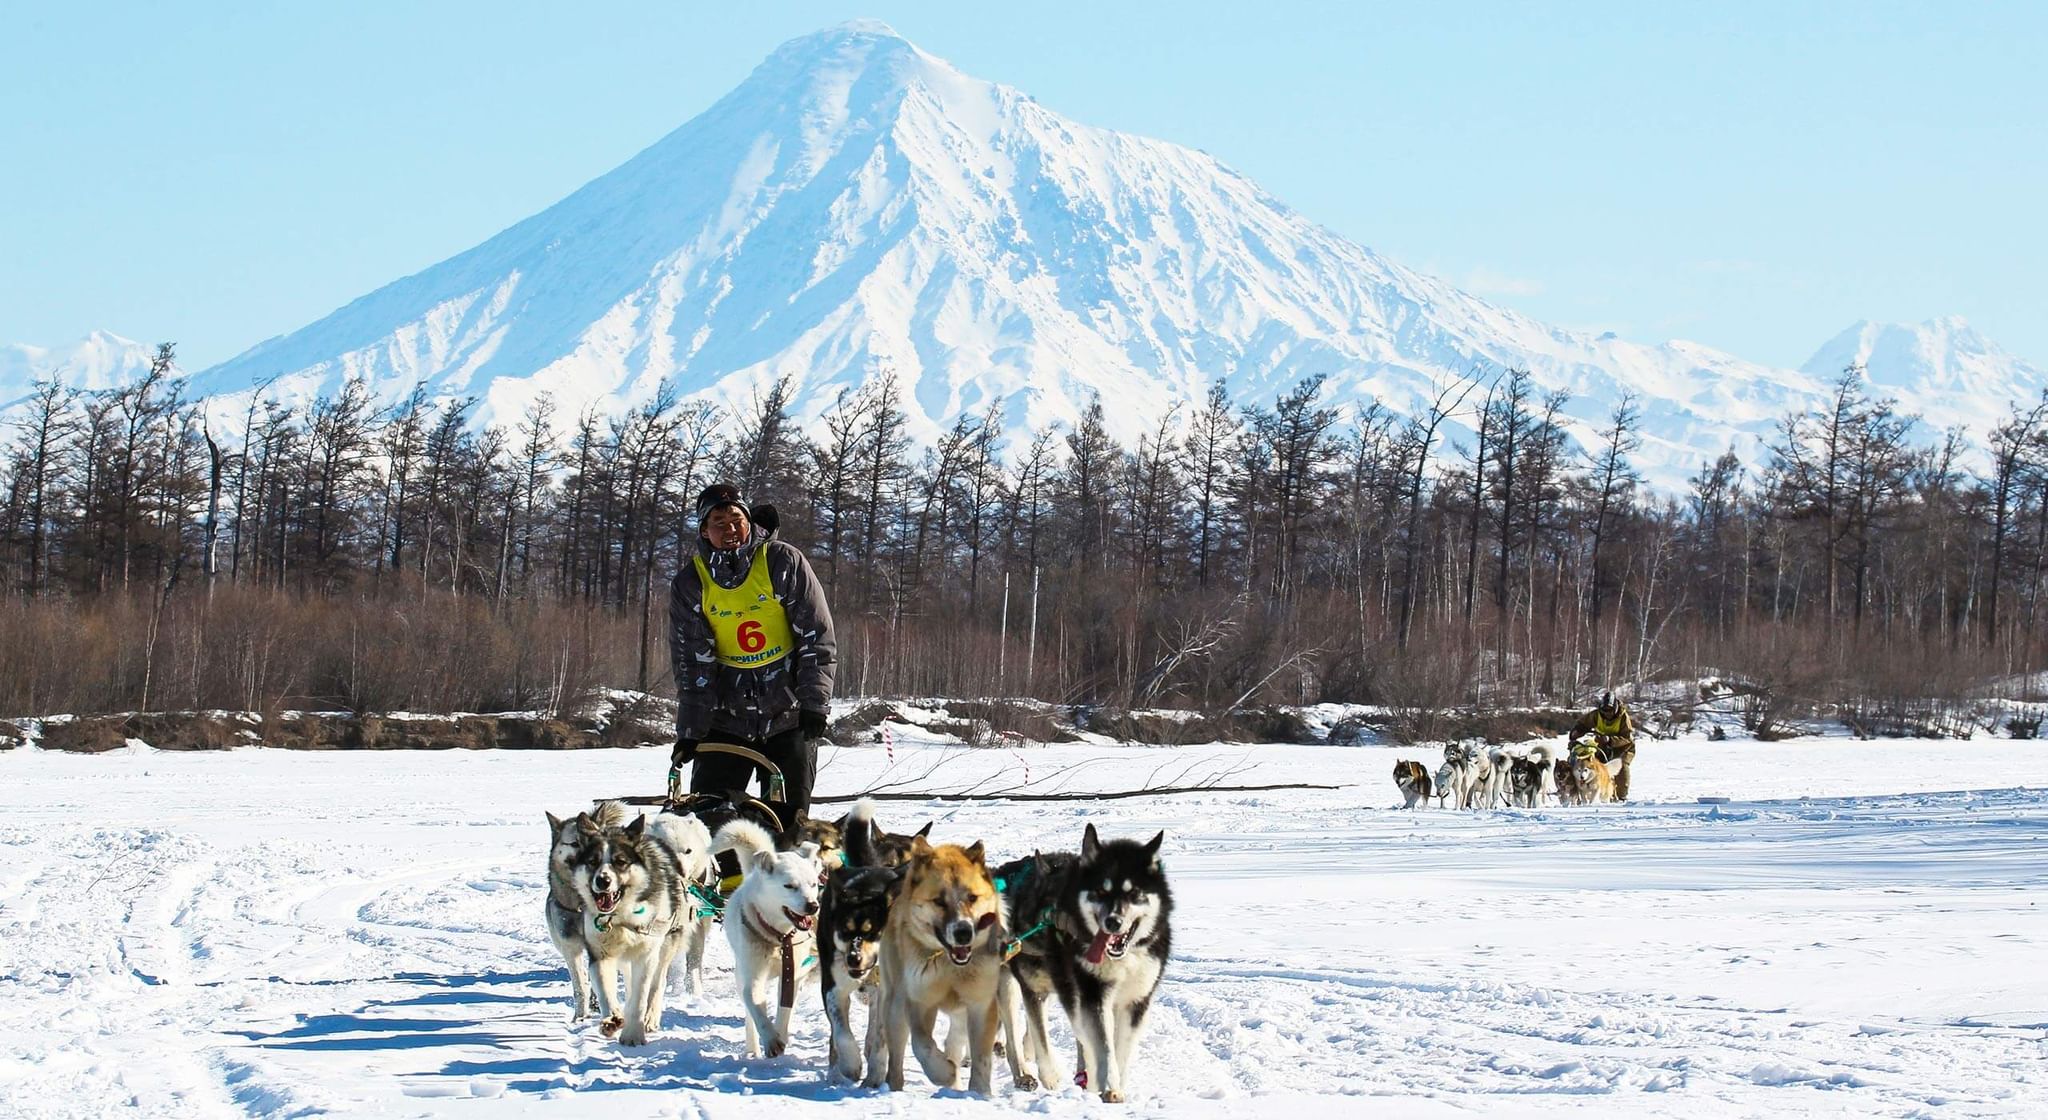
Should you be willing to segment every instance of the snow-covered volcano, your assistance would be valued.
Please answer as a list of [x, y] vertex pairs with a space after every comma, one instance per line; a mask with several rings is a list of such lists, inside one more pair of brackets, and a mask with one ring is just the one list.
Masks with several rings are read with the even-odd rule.
[[1893, 397], [1937, 430], [1960, 424], [1980, 438], [2006, 414], [2011, 401], [2034, 401], [2048, 385], [2048, 374], [1999, 348], [1959, 317], [1951, 316], [1912, 325], [1860, 321], [1821, 347], [1801, 370], [1821, 380], [1832, 380], [1852, 366], [1862, 366], [1874, 394]]
[[149, 369], [155, 348], [100, 329], [70, 344], [50, 348], [18, 343], [0, 345], [0, 413], [26, 400], [38, 380], [56, 380], [68, 387], [83, 391], [99, 391], [133, 382]]
[[234, 395], [272, 377], [286, 396], [332, 392], [346, 376], [367, 377], [380, 400], [394, 402], [422, 381], [437, 395], [477, 395], [483, 418], [509, 419], [545, 390], [566, 410], [631, 407], [668, 382], [687, 394], [741, 402], [768, 379], [794, 377], [799, 418], [810, 420], [874, 370], [893, 369], [906, 389], [913, 433], [926, 438], [960, 413], [1001, 401], [1010, 425], [1070, 421], [1099, 392], [1118, 436], [1131, 441], [1176, 402], [1195, 400], [1219, 382], [1241, 403], [1264, 402], [1309, 374], [1327, 374], [1333, 402], [1411, 410], [1447, 379], [1527, 365], [1543, 387], [1569, 390], [1575, 429], [1588, 435], [1624, 388], [1645, 398], [1646, 440], [1640, 461], [1654, 480], [1676, 486], [1701, 461], [1734, 443], [1748, 452], [1784, 411], [1819, 395], [1826, 378], [1758, 365], [1683, 341], [1651, 346], [1548, 326], [1396, 264], [1298, 214], [1210, 156], [1184, 146], [1075, 124], [1011, 88], [969, 77], [876, 23], [852, 23], [784, 44], [723, 100], [618, 168], [472, 250], [370, 293], [317, 322], [197, 375], [193, 392]]

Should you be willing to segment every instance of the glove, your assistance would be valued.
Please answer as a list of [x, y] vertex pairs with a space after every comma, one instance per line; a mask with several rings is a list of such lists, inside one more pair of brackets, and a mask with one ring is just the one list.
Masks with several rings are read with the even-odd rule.
[[826, 737], [829, 727], [829, 717], [824, 713], [806, 709], [800, 712], [799, 722], [800, 734], [806, 740], [818, 740]]
[[679, 738], [672, 751], [671, 760], [671, 767], [679, 769], [692, 761], [696, 755], [698, 743], [697, 739]]

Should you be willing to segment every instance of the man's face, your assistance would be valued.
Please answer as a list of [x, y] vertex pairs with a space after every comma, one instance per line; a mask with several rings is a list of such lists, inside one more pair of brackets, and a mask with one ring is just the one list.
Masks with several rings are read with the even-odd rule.
[[702, 533], [715, 549], [723, 551], [737, 548], [746, 543], [750, 535], [751, 526], [745, 513], [737, 507], [728, 505], [718, 507], [707, 516], [703, 524]]

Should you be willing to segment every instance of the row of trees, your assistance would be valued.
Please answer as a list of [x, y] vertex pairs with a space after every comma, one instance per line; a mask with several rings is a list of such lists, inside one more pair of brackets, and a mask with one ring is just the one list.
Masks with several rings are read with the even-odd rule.
[[[1517, 369], [1449, 384], [1413, 416], [1338, 407], [1311, 377], [1267, 405], [1236, 407], [1219, 390], [1163, 417], [1131, 445], [1114, 440], [1099, 400], [1072, 427], [1016, 431], [998, 406], [963, 416], [926, 448], [914, 448], [900, 382], [884, 370], [840, 396], [809, 434], [792, 423], [787, 381], [733, 412], [663, 393], [623, 416], [564, 415], [544, 396], [516, 420], [478, 425], [471, 401], [411, 397], [381, 410], [360, 382], [300, 409], [257, 391], [227, 439], [181, 394], [168, 345], [136, 385], [96, 395], [42, 383], [18, 413], [7, 455], [0, 566], [16, 602], [0, 619], [48, 644], [64, 625], [122, 627], [123, 646], [76, 696], [42, 677], [38, 696], [0, 682], [7, 707], [258, 706], [559, 703], [567, 683], [663, 688], [666, 582], [693, 543], [686, 503], [702, 484], [728, 478], [781, 508], [785, 536], [805, 548], [831, 592], [850, 690], [1230, 707], [1271, 700], [1361, 700], [1409, 706], [1577, 701], [1597, 688], [1672, 672], [1729, 672], [1808, 691], [1944, 690], [2040, 668], [2043, 594], [2048, 588], [2048, 402], [2022, 402], [1993, 433], [1928, 433], [1846, 370], [1823, 409], [1786, 418], [1757, 464], [1723, 454], [1677, 495], [1646, 490], [1633, 467], [1642, 415], [1632, 397], [1617, 402], [1595, 439], [1573, 438], [1562, 398]], [[431, 697], [364, 670], [364, 625], [309, 632], [271, 649], [260, 689], [209, 636], [224, 616], [307, 602], [325, 604], [306, 618], [376, 618], [374, 641], [406, 642], [390, 617], [447, 615], [560, 648], [496, 658], [469, 692], [443, 682]]]

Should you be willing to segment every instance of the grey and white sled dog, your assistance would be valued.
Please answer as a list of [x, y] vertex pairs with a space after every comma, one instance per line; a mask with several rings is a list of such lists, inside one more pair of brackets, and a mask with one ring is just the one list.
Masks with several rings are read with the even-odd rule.
[[[777, 851], [772, 835], [752, 821], [736, 820], [722, 826], [711, 844], [714, 854], [732, 850], [738, 856], [743, 880], [726, 901], [724, 925], [735, 959], [735, 975], [745, 1014], [747, 1056], [777, 1057], [785, 1051], [796, 994], [817, 975], [818, 957], [814, 928], [824, 871], [817, 844], [808, 840], [789, 850]], [[780, 996], [774, 1016], [770, 1017], [768, 989], [780, 980]]]
[[547, 812], [550, 840], [545, 918], [550, 938], [565, 960], [571, 983], [571, 1023], [598, 1013], [597, 993], [592, 977], [594, 954], [584, 935], [584, 903], [577, 890], [571, 867], [581, 846], [600, 837], [605, 828], [623, 825], [625, 813], [617, 802], [605, 802], [594, 814], [579, 814], [566, 820]]
[[1436, 773], [1436, 794], [1442, 805], [1452, 808], [1477, 809], [1493, 809], [1512, 803], [1514, 753], [1503, 747], [1482, 748], [1475, 743], [1451, 742], [1444, 747], [1444, 761]]
[[1554, 774], [1555, 756], [1551, 747], [1546, 744], [1537, 744], [1524, 753], [1513, 756], [1510, 760], [1509, 783], [1509, 801], [1511, 805], [1524, 808], [1540, 807], [1544, 794], [1555, 792]]
[[1480, 781], [1482, 770], [1476, 751], [1471, 745], [1463, 742], [1447, 742], [1444, 748], [1444, 759], [1435, 776], [1435, 790], [1440, 806], [1453, 809], [1461, 809], [1469, 807], [1473, 791]]
[[1047, 1035], [1044, 1007], [1047, 994], [1056, 994], [1071, 1024], [1079, 1052], [1080, 1084], [1113, 1104], [1124, 1099], [1130, 1065], [1171, 951], [1172, 894], [1159, 857], [1163, 832], [1144, 842], [1121, 839], [1101, 841], [1091, 823], [1084, 832], [1080, 853], [1042, 853], [998, 868], [1016, 937], [1008, 971], [1025, 1004], [1024, 1037], [1020, 1037], [1007, 990], [1001, 1004], [1007, 1050], [1017, 1085], [1054, 1084], [1063, 1077]]
[[710, 836], [697, 818], [664, 813], [621, 824], [627, 814], [622, 806], [610, 801], [567, 821], [548, 815], [552, 838], [547, 913], [550, 935], [570, 967], [574, 1019], [594, 1009], [604, 1012], [602, 1031], [629, 1046], [641, 1046], [659, 1025], [667, 974], [677, 954], [684, 951], [693, 991], [701, 991], [703, 955], [710, 919], [687, 891], [690, 884], [706, 882], [712, 873]]

